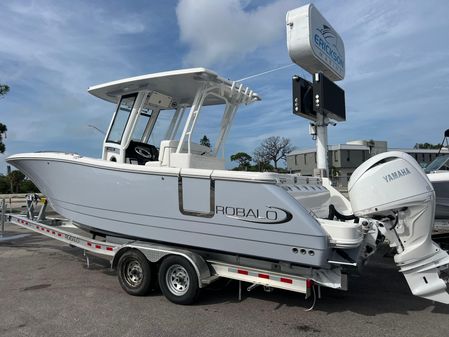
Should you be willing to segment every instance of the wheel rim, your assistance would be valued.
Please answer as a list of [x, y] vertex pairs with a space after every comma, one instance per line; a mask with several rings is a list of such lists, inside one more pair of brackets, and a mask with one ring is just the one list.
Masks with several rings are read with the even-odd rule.
[[143, 272], [142, 266], [141, 265], [138, 261], [134, 260], [127, 260], [124, 265], [123, 272], [124, 270], [124, 278], [127, 284], [132, 287], [134, 288], [139, 286], [142, 282], [144, 277]]
[[189, 276], [187, 270], [182, 266], [178, 264], [170, 266], [166, 273], [166, 283], [170, 292], [177, 296], [182, 296], [188, 291], [190, 282]]

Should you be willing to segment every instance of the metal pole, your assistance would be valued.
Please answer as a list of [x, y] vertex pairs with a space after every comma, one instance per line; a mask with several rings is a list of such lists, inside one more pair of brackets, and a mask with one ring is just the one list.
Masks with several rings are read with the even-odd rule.
[[238, 298], [239, 303], [242, 299], [242, 287], [241, 280], [239, 280], [239, 285]]
[[328, 177], [328, 145], [327, 124], [325, 120], [325, 116], [321, 113], [317, 113], [316, 133], [317, 135], [316, 142], [317, 160], [317, 164], [318, 174], [322, 177]]
[[42, 221], [46, 220], [46, 210], [48, 202], [46, 198], [45, 199], [41, 208], [38, 215], [38, 221]]
[[319, 82], [321, 77], [319, 73], [314, 74], [313, 93], [314, 91], [313, 102], [314, 110], [316, 114], [316, 150], [317, 168], [315, 173], [314, 171], [314, 176], [324, 177], [328, 177], [328, 134], [327, 136], [328, 119], [325, 113], [322, 108], [321, 96], [321, 90], [317, 90], [315, 93], [315, 87], [320, 85]]
[[2, 199], [1, 210], [1, 235], [3, 238], [4, 234], [5, 217], [5, 207], [6, 203], [4, 198]]

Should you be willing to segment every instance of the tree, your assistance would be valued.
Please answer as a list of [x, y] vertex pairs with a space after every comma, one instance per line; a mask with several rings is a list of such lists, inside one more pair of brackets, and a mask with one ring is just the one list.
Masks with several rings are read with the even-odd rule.
[[[5, 134], [7, 130], [7, 126], [2, 123], [0, 123], [0, 153], [4, 153], [5, 149], [5, 144], [3, 143], [3, 139]], [[0, 98], [1, 98], [6, 95], [9, 91], [10, 90], [9, 86], [4, 84], [0, 84]]]
[[0, 153], [4, 153], [5, 149], [5, 144], [3, 142], [4, 136], [7, 130], [6, 124], [0, 123]]
[[257, 147], [254, 152], [254, 156], [259, 163], [265, 163], [263, 164], [274, 162], [274, 169], [278, 172], [278, 161], [282, 160], [286, 161], [286, 156], [294, 149], [290, 142], [290, 139], [282, 137], [277, 136], [273, 136], [263, 140], [260, 146]]
[[257, 153], [254, 153], [253, 160], [254, 164], [255, 163], [254, 167], [256, 171], [263, 172], [270, 172], [274, 171], [274, 167], [270, 164], [270, 162], [267, 158], [259, 156]]
[[0, 175], [0, 193], [3, 194], [9, 193], [10, 189], [10, 186], [8, 178], [6, 176]]
[[38, 193], [40, 192], [38, 188], [36, 187], [32, 181], [27, 178], [26, 178], [21, 182], [19, 190], [20, 193]]
[[231, 155], [230, 159], [232, 160], [230, 161], [235, 161], [239, 163], [237, 169], [238, 170], [244, 171], [248, 171], [251, 167], [251, 165], [252, 157], [248, 154], [244, 152], [238, 152], [238, 153]]
[[3, 97], [4, 96], [9, 92], [10, 88], [9, 86], [4, 84], [0, 84], [0, 97]]
[[414, 147], [414, 149], [440, 149], [441, 145], [439, 144], [432, 144], [425, 142], [427, 143], [416, 143]]
[[200, 145], [202, 145], [210, 148], [211, 146], [209, 138], [205, 135], [204, 135], [200, 141]]
[[7, 176], [10, 183], [11, 189], [11, 193], [18, 193], [20, 190], [20, 186], [23, 181], [24, 181], [25, 177], [25, 175], [21, 172], [17, 170], [16, 170], [9, 172], [8, 176]]

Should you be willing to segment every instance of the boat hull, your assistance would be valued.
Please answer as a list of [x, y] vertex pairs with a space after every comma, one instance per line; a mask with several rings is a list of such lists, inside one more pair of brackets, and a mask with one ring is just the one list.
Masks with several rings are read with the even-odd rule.
[[449, 172], [438, 172], [432, 173], [427, 175], [433, 186], [435, 191], [436, 198], [436, 202], [435, 219], [449, 219]]
[[125, 164], [118, 164], [71, 155], [47, 153], [18, 155], [8, 158], [8, 162], [14, 165], [30, 178], [47, 197], [56, 211], [74, 222], [101, 232], [115, 233], [119, 235], [207, 249], [319, 267], [329, 267], [327, 260], [331, 250], [326, 233], [315, 218], [310, 215], [306, 209], [282, 188], [269, 179], [259, 179], [262, 175], [258, 173], [256, 178], [248, 174], [246, 179], [241, 174], [236, 179], [226, 171], [195, 170], [170, 168], [164, 169]]

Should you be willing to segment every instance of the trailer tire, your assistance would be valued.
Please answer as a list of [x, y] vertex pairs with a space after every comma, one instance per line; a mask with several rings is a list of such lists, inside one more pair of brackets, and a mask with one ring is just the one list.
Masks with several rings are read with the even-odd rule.
[[148, 294], [152, 287], [152, 267], [149, 261], [142, 253], [137, 250], [128, 250], [119, 258], [118, 265], [118, 277], [121, 287], [129, 294], [135, 296], [143, 296]]
[[176, 256], [172, 255], [165, 258], [160, 265], [158, 278], [161, 291], [168, 300], [176, 304], [188, 305], [194, 303], [198, 297], [200, 289], [197, 273], [191, 263], [186, 259], [180, 256]]

